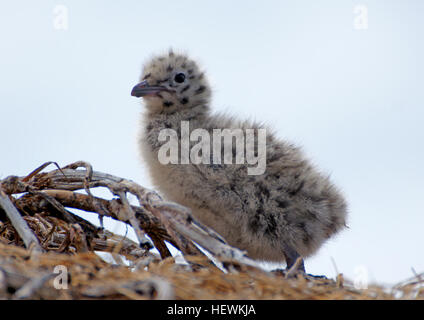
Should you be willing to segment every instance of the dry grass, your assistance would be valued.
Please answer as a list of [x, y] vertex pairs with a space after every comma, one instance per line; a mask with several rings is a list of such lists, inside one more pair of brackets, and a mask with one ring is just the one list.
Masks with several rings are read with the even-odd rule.
[[[132, 267], [107, 263], [93, 252], [71, 254], [48, 252], [35, 255], [23, 248], [13, 245], [0, 243], [0, 279], [9, 279], [8, 283], [0, 283], [0, 298], [60, 299], [400, 299], [424, 299], [423, 281], [417, 278], [389, 289], [374, 285], [366, 290], [355, 290], [349, 283], [344, 283], [340, 278], [336, 281], [325, 279], [306, 279], [302, 277], [287, 279], [279, 272], [268, 272], [238, 264], [233, 265], [232, 272], [225, 273], [209, 263], [205, 257], [193, 256], [185, 258], [194, 265], [183, 265], [175, 263], [173, 258], [161, 259], [140, 258], [135, 260]], [[55, 289], [54, 284], [55, 278], [62, 273], [54, 274], [54, 268], [59, 265], [66, 267], [69, 274], [67, 289]], [[53, 273], [52, 277], [40, 285], [32, 288], [28, 284], [30, 280], [39, 279], [44, 275]], [[30, 288], [30, 295], [24, 296], [19, 291], [26, 283]]]
[[[258, 263], [248, 258], [239, 249], [228, 246], [222, 238], [209, 228], [195, 221], [188, 208], [165, 202], [156, 194], [128, 180], [94, 171], [88, 163], [79, 162], [46, 174], [41, 172], [49, 163], [38, 168], [25, 177], [10, 176], [0, 182], [0, 299], [424, 299], [424, 275], [419, 275], [391, 288], [375, 285], [370, 286], [365, 290], [358, 290], [340, 274], [335, 280], [310, 276], [289, 277], [284, 271], [267, 272], [261, 269]], [[142, 245], [108, 232], [73, 214], [68, 208], [75, 208], [108, 216], [131, 225], [136, 231]], [[90, 188], [105, 186], [120, 198], [111, 200], [96, 198], [91, 195]], [[175, 262], [166, 246], [165, 241], [179, 248], [185, 260], [184, 264]], [[195, 246], [195, 241], [213, 255], [220, 266], [219, 268]], [[130, 206], [126, 197], [127, 192], [135, 194], [139, 201], [140, 206]], [[114, 258], [114, 263], [103, 260], [96, 252], [106, 252]], [[153, 245], [160, 252], [160, 256], [149, 252]], [[82, 189], [86, 191], [86, 195], [75, 192]], [[87, 170], [82, 172], [76, 169], [82, 166]], [[154, 243], [147, 242], [146, 233]]]

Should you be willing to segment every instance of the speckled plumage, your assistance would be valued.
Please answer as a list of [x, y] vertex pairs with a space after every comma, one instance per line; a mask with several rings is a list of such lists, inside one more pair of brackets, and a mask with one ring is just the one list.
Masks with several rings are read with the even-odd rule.
[[[297, 256], [307, 257], [314, 253], [325, 241], [344, 227], [346, 218], [346, 203], [343, 197], [327, 176], [317, 171], [305, 157], [299, 148], [278, 138], [269, 128], [250, 121], [244, 121], [222, 114], [211, 113], [209, 106], [211, 101], [211, 90], [206, 77], [194, 61], [183, 55], [171, 51], [166, 54], [155, 56], [144, 66], [141, 79], [147, 81], [150, 86], [161, 86], [168, 89], [157, 94], [144, 97], [145, 109], [139, 139], [141, 154], [148, 167], [153, 183], [165, 197], [191, 208], [195, 217], [217, 231], [232, 245], [247, 251], [249, 256], [256, 259], [279, 262], [286, 260], [288, 265], [292, 265]], [[266, 172], [261, 175], [247, 175], [246, 164], [174, 164], [162, 165], [158, 160], [158, 151], [163, 142], [158, 142], [158, 135], [161, 129], [170, 128], [179, 132], [182, 120], [189, 121], [190, 129], [202, 128], [210, 132], [216, 128], [267, 128], [266, 149]], [[175, 76], [179, 73], [184, 73], [185, 79], [183, 83], [176, 83]]]

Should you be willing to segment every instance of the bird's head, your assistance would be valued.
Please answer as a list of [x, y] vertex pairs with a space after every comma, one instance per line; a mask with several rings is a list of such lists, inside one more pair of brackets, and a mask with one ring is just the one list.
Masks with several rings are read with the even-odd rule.
[[171, 49], [167, 54], [156, 56], [151, 59], [144, 65], [141, 77], [141, 82], [132, 89], [131, 95], [137, 97], [144, 97], [149, 112], [156, 113], [172, 113], [181, 110], [193, 108], [200, 105], [208, 105], [210, 100], [211, 90], [208, 82], [204, 74], [193, 60], [189, 59], [186, 55], [174, 53]]

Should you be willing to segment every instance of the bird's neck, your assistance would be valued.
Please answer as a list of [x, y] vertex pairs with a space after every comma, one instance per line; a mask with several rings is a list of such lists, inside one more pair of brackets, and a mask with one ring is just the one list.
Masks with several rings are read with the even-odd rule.
[[209, 116], [209, 107], [206, 105], [200, 105], [187, 109], [177, 111], [179, 112], [169, 113], [148, 113], [144, 116], [147, 123], [151, 123], [155, 127], [162, 126], [165, 128], [180, 129], [182, 121], [186, 121], [190, 122], [190, 129], [202, 127], [202, 124], [206, 123]]
[[144, 124], [143, 135], [144, 139], [151, 147], [151, 149], [157, 151], [165, 142], [161, 141], [158, 138], [161, 131], [165, 129], [169, 129], [173, 130], [181, 137], [180, 133], [183, 126], [189, 128], [189, 132], [197, 128], [202, 128], [206, 126], [209, 121], [209, 108], [204, 106], [197, 106], [192, 108], [173, 113], [164, 113], [158, 114], [148, 113], [144, 114]]

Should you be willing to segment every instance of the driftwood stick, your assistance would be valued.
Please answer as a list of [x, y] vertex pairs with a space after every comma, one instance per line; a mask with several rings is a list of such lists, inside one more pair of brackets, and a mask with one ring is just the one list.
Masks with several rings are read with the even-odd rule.
[[53, 164], [60, 170], [61, 170], [59, 166], [56, 162], [50, 161], [45, 163], [44, 164], [32, 171], [32, 172], [22, 179], [22, 182], [25, 182], [29, 180], [34, 176], [40, 172], [45, 168], [51, 164]]
[[[147, 233], [152, 240], [155, 246], [161, 254], [162, 258], [170, 257], [171, 255], [164, 242], [164, 240], [169, 242], [175, 246], [178, 247], [174, 240], [171, 238], [158, 219], [149, 212], [142, 208], [137, 206], [130, 206], [135, 214], [137, 225]], [[54, 198], [64, 205], [64, 206], [91, 212], [96, 212], [93, 203], [88, 195], [65, 190], [48, 189], [40, 192], [44, 193]], [[124, 210], [122, 202], [116, 199], [108, 200], [96, 197], [95, 201], [104, 208], [104, 215], [126, 223], [130, 223], [126, 218], [120, 219], [120, 212]], [[29, 199], [25, 199], [22, 197], [16, 201], [18, 206], [22, 206], [23, 207], [30, 202]]]
[[[162, 198], [156, 192], [140, 186], [133, 181], [100, 172], [94, 171], [93, 170], [89, 184], [89, 188], [98, 187], [105, 187], [115, 194], [121, 191], [129, 192], [135, 195], [139, 201], [141, 210], [146, 207], [147, 202], [157, 201], [162, 203]], [[69, 165], [60, 171], [56, 170], [50, 172], [39, 176], [35, 176], [32, 181], [32, 185], [40, 189], [48, 188], [55, 189], [61, 189], [73, 191], [84, 189], [84, 181], [86, 174], [84, 170], [68, 169], [74, 165]], [[166, 230], [173, 242], [183, 253], [193, 255], [203, 255], [203, 253], [192, 243], [180, 235], [176, 235], [174, 231], [165, 226]], [[144, 210], [158, 219], [163, 224], [163, 219], [161, 219], [160, 214], [156, 214], [148, 210]]]
[[54, 198], [49, 195], [45, 193], [33, 190], [33, 188], [29, 188], [29, 193], [39, 195], [42, 197], [49, 203], [59, 212], [60, 212], [64, 220], [70, 223], [76, 223], [76, 220], [71, 213], [66, 210], [63, 205]]
[[84, 189], [89, 196], [93, 207], [95, 208], [95, 212], [99, 213], [99, 218], [102, 229], [103, 227], [103, 215], [105, 215], [105, 210], [101, 202], [97, 201], [97, 198], [92, 195], [89, 185], [89, 183], [92, 179], [93, 175], [93, 169], [91, 164], [87, 162], [83, 161], [78, 161], [76, 162], [71, 164], [63, 168], [65, 169], [69, 168], [70, 169], [77, 169], [81, 167], [85, 167], [86, 173], [84, 179]]
[[[140, 186], [132, 181], [100, 172], [94, 171], [90, 183], [90, 187], [105, 186], [105, 181], [116, 183], [126, 188], [128, 192], [133, 193], [137, 197], [141, 207], [143, 207], [155, 216], [162, 222], [167, 220], [166, 224], [171, 225], [173, 229], [185, 239], [191, 239], [211, 253], [216, 256], [227, 259], [233, 259], [245, 264], [255, 267], [260, 268], [259, 264], [249, 258], [240, 250], [227, 245], [221, 236], [214, 231], [196, 221], [191, 214], [190, 209], [175, 203], [163, 201], [161, 197], [156, 192]], [[51, 186], [53, 181], [56, 186], [60, 186], [63, 189], [72, 189], [76, 190], [84, 188], [81, 182], [84, 172], [79, 170], [75, 170], [63, 169], [64, 174], [68, 177], [67, 181], [63, 178], [63, 174], [57, 170], [49, 172], [46, 176], [34, 182], [41, 186], [46, 184]], [[180, 248], [184, 253], [197, 254], [202, 254], [199, 249], [190, 243], [190, 249], [186, 251]], [[181, 245], [181, 241], [177, 240], [179, 245]], [[170, 228], [166, 228], [168, 232]]]
[[[44, 190], [34, 194], [27, 194], [13, 201], [19, 210], [28, 212], [31, 215], [24, 218], [33, 222], [29, 224], [33, 230], [35, 225], [40, 226], [40, 222], [45, 231], [41, 230], [44, 240], [42, 246], [49, 250], [57, 250], [65, 241], [67, 236], [63, 233], [63, 227], [68, 225], [65, 224], [60, 227], [55, 224], [54, 220], [47, 221], [45, 216], [40, 215], [36, 212], [51, 212], [47, 205], [51, 202], [43, 202], [43, 194], [48, 196], [59, 202], [61, 206], [72, 207], [86, 211], [90, 211], [95, 212], [92, 203], [87, 195], [64, 190]], [[70, 212], [69, 213], [77, 222], [77, 224], [82, 226], [85, 231], [84, 237], [75, 237], [75, 239], [81, 239], [85, 238], [91, 249], [97, 251], [102, 251], [122, 254], [130, 258], [139, 258], [145, 254], [145, 249], [149, 249], [152, 247], [147, 245], [143, 249], [136, 243], [127, 238], [115, 234], [107, 230], [98, 228], [86, 220]], [[163, 227], [157, 224], [158, 229], [152, 233], [151, 237], [163, 233], [164, 237], [169, 237]], [[97, 197], [97, 201], [103, 201], [106, 206], [116, 207], [108, 201]], [[121, 204], [116, 199], [109, 201], [114, 201], [118, 209], [114, 210], [119, 212]], [[151, 238], [156, 246], [162, 241]], [[149, 230], [153, 229], [148, 222], [145, 224], [150, 226]], [[166, 250], [169, 254], [164, 257], [172, 256], [167, 249]], [[113, 210], [110, 216], [114, 218]], [[168, 239], [171, 243], [173, 239]], [[84, 247], [84, 243], [79, 244]], [[139, 222], [145, 222], [144, 219]], [[71, 227], [76, 224], [70, 224]]]
[[95, 238], [92, 242], [92, 249], [97, 251], [101, 251], [121, 254], [128, 257], [140, 258], [144, 256], [146, 253], [144, 249], [141, 249], [137, 243], [129, 239], [119, 235], [117, 235], [107, 230], [102, 230], [100, 236], [104, 236], [107, 240], [99, 239]]
[[[92, 201], [88, 195], [66, 190], [48, 189], [42, 191], [37, 195], [26, 194], [15, 200], [15, 205], [22, 211], [37, 212], [48, 211], [47, 203], [40, 201], [41, 193], [49, 196], [55, 199], [65, 207], [73, 208], [90, 212], [97, 212], [94, 203], [96, 203], [104, 208], [104, 216], [108, 216], [113, 219], [123, 221], [125, 224], [130, 222], [126, 220], [120, 220], [120, 212], [124, 210], [122, 202], [118, 199], [108, 200], [96, 197], [95, 202]], [[134, 206], [130, 206], [135, 213], [136, 218], [139, 225], [149, 236], [160, 253], [162, 258], [170, 257], [171, 255], [164, 242], [167, 241], [178, 248], [177, 244], [169, 235], [160, 222], [156, 217], [142, 207]], [[83, 218], [73, 215], [79, 224], [87, 222], [85, 221], [79, 221]], [[91, 229], [95, 229], [94, 225]]]
[[38, 240], [34, 234], [13, 204], [10, 200], [7, 194], [6, 195], [0, 187], [0, 205], [6, 213], [12, 224], [17, 232], [24, 242], [24, 243], [27, 248], [31, 248], [33, 246], [34, 250], [41, 252], [43, 251], [38, 241]]
[[[177, 243], [179, 248], [184, 254], [189, 255], [204, 255], [195, 245], [179, 234], [166, 218], [164, 218], [160, 211], [154, 209], [151, 205], [153, 203], [165, 203], [162, 199], [157, 193], [153, 191], [143, 187], [129, 180], [123, 179], [120, 184], [122, 186], [130, 192], [136, 196], [139, 202], [140, 206], [145, 208], [159, 219], [164, 226], [168, 233]], [[189, 210], [188, 208], [185, 209]]]
[[13, 299], [28, 299], [32, 297], [45, 283], [47, 281], [57, 275], [54, 273], [49, 273], [42, 276], [34, 278], [25, 283], [20, 289], [16, 291], [12, 298]]
[[188, 210], [176, 210], [177, 208], [182, 206], [175, 204], [169, 205], [162, 204], [155, 207], [160, 210], [162, 214], [166, 217], [178, 232], [186, 237], [191, 239], [212, 254], [222, 259], [235, 260], [246, 265], [261, 269], [259, 263], [247, 257], [244, 252], [236, 248], [232, 247], [221, 241], [221, 237], [217, 238], [209, 236], [209, 232], [202, 231], [203, 228], [210, 229], [205, 226], [201, 229], [192, 227], [191, 219], [183, 214]]
[[139, 224], [135, 216], [135, 212], [132, 209], [126, 196], [125, 192], [121, 191], [117, 192], [122, 202], [124, 210], [125, 216], [123, 220], [128, 220], [133, 228], [134, 228], [136, 235], [141, 247], [150, 248], [152, 247], [152, 245], [148, 239], [146, 237], [145, 233], [140, 229]]
[[165, 242], [160, 238], [154, 234], [151, 234], [150, 237], [152, 240], [154, 245], [159, 252], [162, 259], [165, 259], [169, 257], [172, 257], [172, 255], [168, 248], [167, 247]]
[[20, 288], [23, 286], [31, 279], [29, 275], [23, 273], [18, 270], [11, 264], [5, 261], [0, 260], [0, 272], [2, 280], [2, 285], [5, 289], [9, 288], [7, 287], [15, 289]]
[[[193, 243], [196, 243], [214, 255], [222, 259], [233, 260], [253, 267], [260, 268], [259, 264], [247, 257], [244, 252], [225, 243], [224, 239], [211, 229], [196, 221], [192, 215], [190, 209], [175, 203], [163, 201], [157, 193], [141, 186], [132, 181], [101, 172], [93, 171], [87, 163], [79, 162], [65, 167], [60, 171], [56, 170], [45, 173], [40, 173], [30, 178], [28, 183], [31, 187], [50, 194], [57, 191], [45, 190], [49, 189], [73, 191], [97, 187], [106, 187], [113, 193], [121, 197], [120, 210], [114, 211], [117, 218], [121, 220], [129, 220], [128, 216], [122, 217], [122, 211], [129, 211], [128, 206], [133, 211], [142, 229], [148, 232], [141, 223], [140, 213], [148, 217], [150, 221], [155, 221], [159, 224], [164, 226], [167, 234], [184, 254], [204, 255]], [[2, 181], [2, 185], [6, 187], [9, 193], [25, 192], [28, 187], [19, 182], [19, 177], [9, 177]], [[121, 201], [128, 191], [136, 196], [140, 204], [138, 211]], [[102, 204], [112, 205], [113, 200], [106, 202], [99, 200]], [[85, 167], [86, 170], [75, 170], [79, 167]], [[166, 251], [161, 253], [162, 256], [167, 255]], [[60, 201], [65, 207], [66, 204]]]
[[[93, 205], [89, 195], [87, 195], [66, 190], [51, 189], [47, 189], [40, 192], [52, 197], [59, 201], [63, 206], [91, 212], [96, 212], [96, 209]], [[169, 241], [171, 240], [157, 218], [150, 213], [137, 206], [130, 206], [134, 211], [140, 225], [143, 230], [153, 231], [158, 233]], [[119, 213], [123, 210], [123, 204], [117, 199], [108, 200], [96, 197], [95, 196], [96, 202], [100, 202], [105, 211], [105, 215], [117, 220], [129, 223], [129, 220], [119, 218]], [[28, 205], [30, 201], [29, 199], [20, 198], [15, 202], [20, 205]]]

